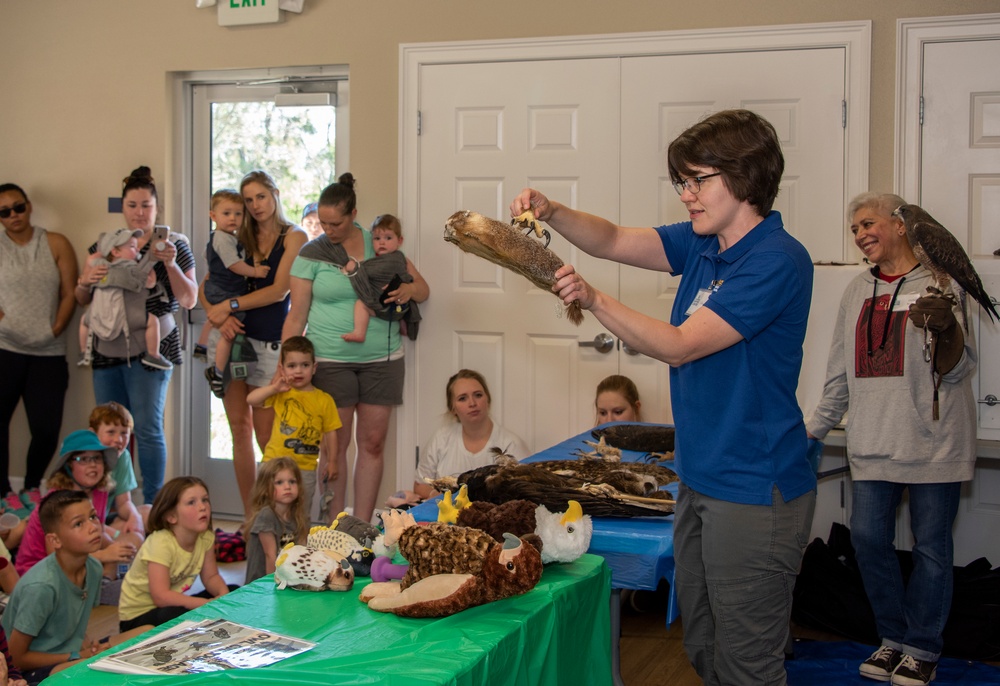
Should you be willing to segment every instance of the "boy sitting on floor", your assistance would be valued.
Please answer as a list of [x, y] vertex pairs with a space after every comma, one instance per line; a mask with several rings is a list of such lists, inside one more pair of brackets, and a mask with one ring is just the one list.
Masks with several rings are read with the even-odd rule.
[[88, 658], [149, 628], [144, 626], [99, 642], [85, 637], [91, 609], [99, 603], [103, 565], [89, 555], [100, 549], [103, 527], [91, 502], [83, 491], [58, 490], [45, 497], [39, 507], [39, 515], [48, 543], [55, 551], [31, 568], [18, 583], [0, 623], [8, 636], [10, 652], [14, 663], [29, 684], [37, 684], [52, 673], [62, 670], [76, 660]]

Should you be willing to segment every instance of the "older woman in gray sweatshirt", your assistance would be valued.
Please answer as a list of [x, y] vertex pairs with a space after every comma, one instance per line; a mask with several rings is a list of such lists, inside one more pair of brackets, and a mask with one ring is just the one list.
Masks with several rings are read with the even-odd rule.
[[[951, 605], [953, 552], [952, 527], [958, 508], [961, 482], [972, 479], [975, 464], [976, 414], [970, 379], [978, 361], [973, 338], [965, 336], [958, 307], [951, 300], [927, 296], [926, 287], [935, 283], [931, 273], [919, 264], [908, 243], [902, 223], [890, 213], [905, 201], [896, 195], [868, 193], [854, 198], [847, 213], [856, 244], [875, 266], [858, 275], [846, 288], [837, 316], [823, 396], [806, 426], [810, 436], [821, 438], [847, 415], [847, 448], [853, 483], [851, 523], [852, 539], [867, 594], [873, 608], [882, 646], [859, 666], [862, 677], [907, 686], [932, 681], [943, 644], [942, 633]], [[894, 547], [897, 508], [906, 489], [909, 493], [914, 569], [908, 585], [904, 586]]]

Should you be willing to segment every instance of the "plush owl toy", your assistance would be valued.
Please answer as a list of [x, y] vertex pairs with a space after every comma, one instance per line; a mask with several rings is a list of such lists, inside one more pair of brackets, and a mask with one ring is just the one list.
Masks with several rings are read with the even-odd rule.
[[330, 590], [337, 591], [347, 591], [352, 589], [355, 573], [344, 556], [332, 550], [322, 550], [290, 543], [284, 547], [277, 558], [274, 576], [278, 589], [292, 588], [297, 590], [316, 591]]

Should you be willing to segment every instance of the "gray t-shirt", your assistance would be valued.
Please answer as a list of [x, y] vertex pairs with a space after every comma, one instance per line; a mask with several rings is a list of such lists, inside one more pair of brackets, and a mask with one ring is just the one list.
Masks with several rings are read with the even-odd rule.
[[247, 543], [247, 562], [245, 583], [247, 584], [266, 575], [266, 557], [259, 538], [259, 533], [272, 533], [277, 540], [277, 547], [279, 551], [286, 545], [295, 540], [295, 522], [281, 520], [270, 507], [265, 506], [258, 514], [252, 525]]

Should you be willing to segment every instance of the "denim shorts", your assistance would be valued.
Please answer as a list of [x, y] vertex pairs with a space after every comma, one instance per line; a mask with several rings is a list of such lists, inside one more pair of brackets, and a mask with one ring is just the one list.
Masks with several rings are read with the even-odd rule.
[[[280, 358], [280, 342], [261, 341], [251, 338], [247, 338], [257, 356], [257, 360], [248, 376], [244, 379], [248, 385], [256, 387], [264, 386], [270, 383], [277, 369]], [[207, 356], [209, 360], [214, 360], [215, 349], [220, 336], [219, 330], [213, 328], [209, 336]]]

